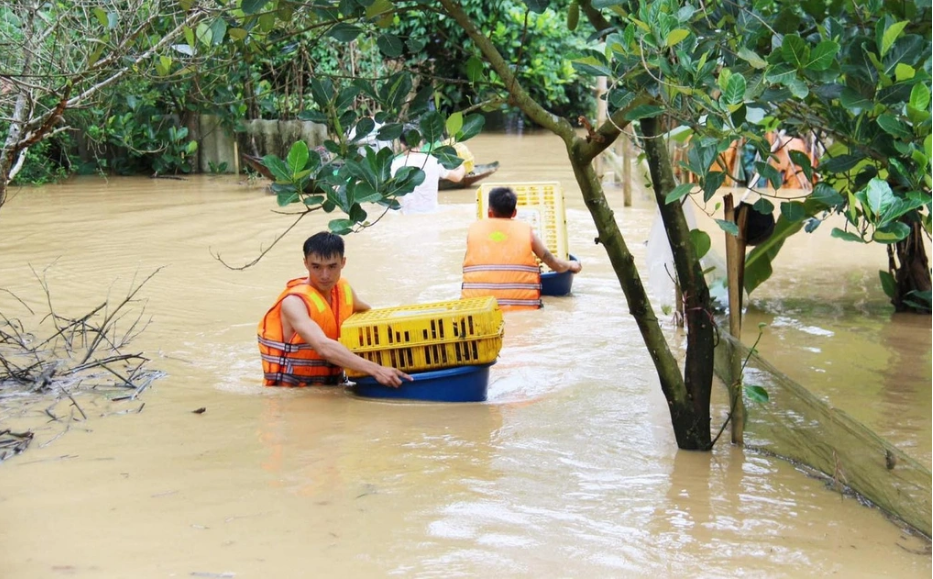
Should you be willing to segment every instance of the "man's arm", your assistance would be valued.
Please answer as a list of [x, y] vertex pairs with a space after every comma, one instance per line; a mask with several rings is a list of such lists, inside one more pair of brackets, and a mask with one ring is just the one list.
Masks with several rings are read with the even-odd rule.
[[354, 313], [368, 311], [372, 308], [369, 304], [361, 300], [353, 289], [351, 288], [353, 299], [354, 309]]
[[370, 375], [383, 385], [397, 387], [402, 384], [402, 379], [413, 380], [410, 375], [393, 368], [379, 365], [356, 355], [338, 341], [328, 338], [319, 325], [310, 318], [303, 300], [296, 296], [287, 296], [282, 303], [282, 316], [302, 338], [308, 344], [320, 355], [332, 364], [345, 368], [349, 368]]
[[573, 273], [577, 273], [581, 271], [583, 265], [576, 261], [569, 261], [556, 258], [546, 247], [543, 242], [539, 239], [537, 235], [533, 234], [532, 249], [536, 256], [552, 270], [557, 273], [561, 273], [569, 270]]
[[[466, 175], [465, 166], [466, 165], [462, 164], [456, 169], [446, 170], [446, 175], [442, 175], [442, 178], [455, 182], [461, 182]], [[442, 165], [442, 171], [444, 169]]]

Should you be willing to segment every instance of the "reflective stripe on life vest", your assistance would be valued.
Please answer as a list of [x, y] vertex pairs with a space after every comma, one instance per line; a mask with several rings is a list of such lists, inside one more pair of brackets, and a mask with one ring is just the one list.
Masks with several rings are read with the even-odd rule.
[[308, 284], [305, 278], [291, 280], [261, 321], [258, 328], [258, 341], [263, 369], [264, 384], [268, 386], [286, 386], [331, 385], [339, 383], [343, 377], [342, 369], [324, 359], [296, 333], [286, 342], [281, 317], [282, 300], [291, 295], [299, 296], [305, 304], [310, 318], [319, 325], [327, 337], [335, 340], [339, 338], [340, 326], [354, 311], [352, 287], [342, 278], [332, 289], [329, 303], [320, 293]]
[[462, 298], [489, 296], [495, 297], [502, 309], [537, 308], [541, 307], [540, 292], [540, 270], [532, 248], [533, 233], [530, 225], [513, 219], [490, 218], [477, 221], [470, 226], [467, 239], [467, 250], [463, 265]]

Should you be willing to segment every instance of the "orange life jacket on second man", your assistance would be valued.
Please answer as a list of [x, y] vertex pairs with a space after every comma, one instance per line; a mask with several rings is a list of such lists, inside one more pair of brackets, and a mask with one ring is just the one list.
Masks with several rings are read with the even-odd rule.
[[341, 381], [343, 370], [324, 359], [296, 333], [289, 340], [285, 341], [281, 316], [282, 300], [291, 295], [296, 295], [304, 301], [311, 319], [321, 327], [327, 337], [335, 340], [339, 338], [341, 324], [354, 312], [353, 293], [348, 282], [341, 278], [331, 291], [330, 302], [307, 282], [306, 277], [288, 281], [286, 288], [258, 325], [258, 339], [264, 375], [264, 386], [286, 386], [335, 385]]
[[532, 248], [533, 230], [529, 224], [512, 219], [490, 218], [476, 221], [468, 228], [467, 249], [463, 265], [462, 298], [494, 296], [502, 309], [535, 309], [541, 307], [540, 290], [540, 269]]

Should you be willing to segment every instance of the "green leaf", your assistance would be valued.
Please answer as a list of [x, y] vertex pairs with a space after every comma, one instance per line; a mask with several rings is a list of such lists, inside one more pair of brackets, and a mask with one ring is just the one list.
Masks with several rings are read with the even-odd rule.
[[808, 155], [800, 151], [794, 150], [789, 150], [789, 156], [791, 160], [795, 164], [803, 171], [805, 176], [808, 180], [812, 181], [812, 168], [810, 159]]
[[913, 135], [910, 129], [905, 125], [894, 115], [890, 113], [884, 113], [878, 117], [877, 124], [886, 132], [894, 137], [908, 139], [912, 137]]
[[881, 44], [880, 48], [881, 56], [884, 57], [894, 44], [901, 33], [908, 23], [907, 21], [901, 21], [893, 24], [885, 30], [882, 36]]
[[227, 22], [222, 18], [219, 17], [213, 21], [210, 26], [211, 34], [211, 45], [216, 46], [222, 43], [227, 29]]
[[690, 31], [682, 28], [678, 28], [670, 31], [667, 36], [666, 43], [667, 47], [672, 47], [681, 42], [685, 39], [690, 35]]
[[319, 205], [323, 203], [325, 199], [325, 197], [321, 195], [311, 195], [303, 198], [302, 203], [307, 206], [311, 207]]
[[196, 30], [196, 34], [197, 38], [200, 42], [206, 46], [211, 46], [212, 40], [212, 34], [211, 29], [207, 23], [202, 21], [197, 25]]
[[807, 64], [810, 60], [809, 56], [810, 50], [805, 40], [797, 35], [785, 35], [781, 48], [781, 54], [785, 61], [798, 70], [805, 68]]
[[784, 84], [796, 78], [796, 69], [782, 63], [766, 71], [765, 77], [769, 82], [777, 84]]
[[338, 235], [345, 235], [352, 232], [352, 228], [357, 224], [353, 220], [347, 219], [334, 219], [329, 222], [328, 226], [331, 232]]
[[833, 64], [836, 55], [839, 51], [840, 45], [833, 41], [826, 40], [821, 42], [814, 48], [810, 54], [809, 61], [806, 65], [806, 70], [817, 71], [825, 71]]
[[855, 242], [864, 243], [864, 240], [859, 236], [853, 233], [842, 230], [838, 228], [834, 228], [831, 232], [831, 237], [842, 239], [846, 241], [851, 241]]
[[763, 69], [767, 67], [767, 62], [756, 53], [745, 47], [741, 47], [738, 52], [738, 56], [747, 62], [755, 69]]
[[685, 183], [676, 186], [673, 190], [666, 195], [665, 200], [665, 204], [669, 204], [674, 202], [689, 194], [695, 185], [689, 183]]
[[816, 183], [813, 191], [807, 201], [814, 201], [829, 209], [835, 208], [844, 202], [844, 198], [831, 186], [824, 182]]
[[820, 172], [824, 174], [839, 173], [844, 173], [850, 170], [863, 160], [863, 157], [849, 154], [842, 154], [834, 157], [820, 164]]
[[910, 227], [906, 224], [900, 221], [894, 221], [877, 228], [874, 232], [872, 237], [873, 241], [884, 244], [890, 244], [905, 240], [910, 233]]
[[897, 284], [892, 274], [887, 271], [879, 270], [879, 276], [882, 288], [884, 292], [889, 298], [894, 299], [897, 293]]
[[392, 141], [399, 138], [403, 131], [403, 125], [400, 123], [388, 123], [381, 126], [376, 135], [377, 140], [384, 141]]
[[711, 240], [709, 235], [705, 231], [698, 229], [692, 229], [690, 232], [690, 237], [695, 250], [697, 259], [703, 258], [708, 252], [711, 246]]
[[909, 101], [910, 106], [919, 110], [925, 110], [929, 108], [931, 100], [931, 92], [929, 88], [922, 83], [917, 83], [912, 88]]
[[360, 91], [359, 87], [355, 86], [349, 86], [340, 90], [334, 103], [335, 109], [339, 112], [345, 111], [352, 109], [354, 102]]
[[750, 399], [751, 401], [763, 404], [769, 402], [769, 396], [766, 390], [760, 386], [747, 384], [743, 386], [746, 397]]
[[731, 106], [742, 104], [744, 101], [747, 84], [745, 78], [740, 74], [736, 73], [731, 75], [727, 81], [727, 85], [723, 91], [721, 98], [724, 104]]
[[266, 33], [271, 32], [275, 28], [276, 20], [276, 14], [272, 12], [264, 12], [259, 17], [259, 22], [261, 31]]
[[393, 6], [390, 0], [375, 0], [367, 6], [365, 12], [367, 18], [371, 20], [388, 13], [392, 10]]
[[482, 60], [474, 55], [467, 60], [466, 67], [467, 79], [473, 83], [480, 82], [484, 77], [484, 65]]
[[400, 56], [403, 50], [403, 43], [397, 36], [390, 34], [381, 34], [376, 41], [377, 45], [382, 53], [386, 56], [392, 58]]
[[714, 220], [722, 230], [728, 234], [735, 236], [739, 235], [738, 234], [738, 228], [735, 222], [719, 219]]
[[809, 88], [807, 83], [797, 78], [793, 78], [784, 83], [787, 88], [791, 91], [791, 93], [795, 98], [802, 99], [806, 98], [809, 94]]
[[307, 163], [309, 155], [308, 147], [306, 142], [302, 140], [300, 141], [296, 141], [291, 147], [286, 160], [291, 176], [293, 177], [304, 169]]
[[896, 200], [895, 196], [889, 184], [885, 181], [877, 178], [873, 178], [864, 189], [868, 207], [873, 214], [880, 217], [884, 210]]
[[299, 196], [292, 186], [290, 190], [283, 188], [276, 193], [276, 198], [278, 206], [283, 207], [288, 206], [288, 205], [299, 201]]
[[852, 109], [859, 110], [870, 109], [873, 105], [873, 101], [869, 98], [848, 87], [845, 87], [842, 92], [840, 98], [840, 103], [847, 109]]
[[796, 201], [792, 201], [790, 202], [782, 202], [780, 208], [782, 216], [790, 222], [795, 223], [802, 221], [807, 215], [807, 213], [803, 203]]
[[458, 111], [459, 112], [455, 112], [449, 116], [446, 122], [446, 126], [447, 134], [451, 136], [456, 136], [460, 131], [463, 125], [463, 117], [462, 113]]
[[465, 141], [479, 134], [483, 129], [485, 121], [485, 117], [480, 114], [470, 114], [465, 117], [463, 126], [459, 134], [455, 136], [458, 141]]
[[904, 82], [911, 79], [915, 77], [916, 71], [913, 67], [902, 63], [898, 63], [895, 67], [895, 76], [898, 82]]
[[246, 38], [248, 34], [247, 30], [240, 28], [232, 28], [228, 30], [228, 34], [233, 40], [241, 41]]
[[258, 12], [267, 4], [268, 0], [243, 0], [240, 7], [245, 15], [252, 15]]
[[262, 164], [271, 171], [277, 182], [286, 183], [290, 182], [292, 174], [287, 165], [281, 159], [274, 155], [265, 155], [262, 160]]
[[604, 63], [594, 56], [589, 56], [571, 61], [571, 62], [574, 69], [581, 74], [595, 76], [612, 76], [612, 72]]
[[99, 7], [92, 8], [93, 13], [98, 20], [98, 21], [104, 28], [108, 28], [109, 23], [107, 13], [103, 9]]
[[424, 141], [430, 144], [443, 139], [444, 135], [445, 123], [443, 118], [437, 111], [433, 111], [422, 118], [419, 123], [419, 127]]
[[666, 111], [663, 107], [652, 105], [639, 105], [627, 111], [627, 112], [624, 116], [625, 120], [632, 121], [644, 118], [650, 118], [658, 116], [664, 113]]
[[771, 276], [772, 272], [771, 264], [776, 257], [787, 238], [796, 233], [804, 226], [802, 222], [791, 223], [782, 216], [778, 218], [771, 236], [752, 250], [745, 259], [745, 268], [744, 287], [749, 294]]
[[773, 214], [774, 208], [773, 203], [769, 200], [761, 196], [752, 206], [754, 210], [763, 215], [769, 215]]
[[340, 42], [347, 43], [351, 42], [357, 38], [362, 33], [362, 29], [357, 26], [343, 22], [340, 22], [331, 28], [328, 33], [329, 36]]

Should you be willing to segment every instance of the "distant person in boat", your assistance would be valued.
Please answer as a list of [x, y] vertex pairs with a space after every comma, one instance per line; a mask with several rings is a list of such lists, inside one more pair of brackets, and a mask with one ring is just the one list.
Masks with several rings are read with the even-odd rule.
[[535, 309], [541, 307], [541, 280], [540, 269], [536, 257], [557, 273], [567, 272], [579, 273], [583, 266], [577, 261], [568, 261], [554, 257], [533, 230], [531, 225], [515, 219], [517, 200], [516, 194], [511, 188], [497, 187], [490, 191], [488, 197], [488, 219], [481, 219], [470, 225], [467, 238], [467, 249], [463, 264], [462, 298], [494, 296], [503, 310], [514, 309]]
[[384, 386], [399, 387], [403, 380], [413, 380], [410, 376], [394, 368], [379, 365], [354, 354], [338, 341], [341, 325], [352, 313], [370, 310], [370, 306], [358, 298], [348, 282], [340, 276], [346, 262], [343, 238], [328, 232], [320, 232], [307, 239], [303, 244], [304, 265], [308, 272], [308, 276], [291, 280], [258, 325], [258, 340], [266, 386], [286, 386], [337, 385], [344, 380], [343, 367], [369, 374]]
[[438, 200], [439, 180], [444, 179], [459, 183], [466, 174], [464, 163], [455, 169], [449, 170], [442, 166], [438, 160], [432, 155], [418, 151], [419, 142], [410, 142], [409, 130], [405, 130], [399, 138], [403, 149], [402, 153], [392, 162], [391, 170], [393, 177], [401, 167], [409, 166], [420, 168], [425, 174], [425, 180], [411, 192], [398, 198], [402, 213], [408, 214], [417, 213], [434, 213], [438, 207]]

